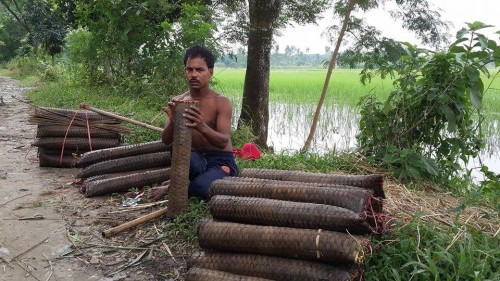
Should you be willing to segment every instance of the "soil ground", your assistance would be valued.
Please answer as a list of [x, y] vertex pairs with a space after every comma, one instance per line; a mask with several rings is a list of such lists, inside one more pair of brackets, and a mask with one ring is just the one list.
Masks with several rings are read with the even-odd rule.
[[75, 176], [78, 169], [68, 169], [39, 167], [37, 156], [37, 148], [30, 145], [34, 141], [37, 127], [28, 123], [30, 105], [26, 102], [25, 93], [30, 89], [17, 87], [17, 80], [0, 76], [0, 95], [4, 103], [0, 102], [0, 281], [15, 280], [182, 280], [185, 269], [185, 261], [192, 251], [189, 247], [181, 247], [172, 250], [172, 256], [166, 254], [166, 242], [156, 238], [161, 237], [161, 225], [169, 222], [159, 219], [149, 223], [145, 229], [139, 228], [122, 233], [112, 238], [101, 238], [101, 231], [156, 210], [152, 208], [133, 210], [122, 207], [120, 198], [110, 196], [94, 199], [85, 198], [75, 185]]

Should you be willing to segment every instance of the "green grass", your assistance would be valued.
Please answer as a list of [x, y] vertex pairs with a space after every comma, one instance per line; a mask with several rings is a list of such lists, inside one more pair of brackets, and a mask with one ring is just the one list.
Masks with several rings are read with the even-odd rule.
[[[276, 70], [272, 69], [270, 77], [270, 95], [269, 97], [271, 101], [284, 102], [297, 104], [306, 103], [317, 103], [322, 91], [326, 74], [326, 69], [308, 70]], [[354, 106], [361, 96], [371, 93], [374, 93], [381, 97], [386, 97], [390, 91], [392, 86], [392, 81], [378, 78], [373, 79], [371, 83], [365, 86], [360, 83], [358, 70], [334, 70], [328, 89], [327, 96], [325, 100], [326, 104], [331, 103]], [[220, 69], [215, 71], [214, 77], [216, 81], [214, 88], [232, 98], [241, 98], [243, 91], [245, 69]]]
[[422, 221], [417, 215], [410, 224], [404, 225], [397, 224], [394, 232], [388, 235], [373, 238], [373, 253], [366, 265], [366, 270], [364, 274], [365, 280], [489, 280], [500, 280], [500, 239], [485, 234], [473, 228], [461, 227], [444, 228], [439, 225]]

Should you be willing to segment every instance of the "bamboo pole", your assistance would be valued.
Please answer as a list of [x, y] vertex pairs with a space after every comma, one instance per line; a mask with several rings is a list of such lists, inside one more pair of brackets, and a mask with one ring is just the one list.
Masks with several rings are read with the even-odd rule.
[[102, 236], [106, 238], [110, 237], [119, 233], [126, 230], [136, 226], [140, 224], [151, 220], [162, 216], [168, 212], [167, 208], [163, 208], [148, 214], [140, 217], [128, 222], [122, 224], [112, 228], [102, 231]]
[[80, 105], [80, 109], [85, 109], [91, 111], [110, 117], [123, 121], [137, 125], [153, 130], [158, 132], [162, 132], [163, 130], [162, 128], [154, 126], [135, 120], [128, 118], [112, 113], [97, 109], [92, 107], [90, 104], [86, 103], [81, 103]]

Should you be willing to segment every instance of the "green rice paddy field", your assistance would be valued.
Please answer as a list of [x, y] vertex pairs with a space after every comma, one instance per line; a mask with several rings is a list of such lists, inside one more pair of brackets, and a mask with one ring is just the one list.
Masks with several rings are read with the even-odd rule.
[[[271, 70], [270, 85], [270, 100], [273, 101], [291, 103], [316, 103], [319, 99], [326, 75], [326, 69], [306, 70], [275, 70]], [[371, 93], [375, 93], [379, 98], [384, 99], [388, 96], [393, 87], [391, 79], [382, 79], [378, 77], [374, 78], [369, 84], [361, 85], [359, 77], [360, 70], [351, 70], [341, 69], [339, 70], [334, 70], [329, 86], [325, 104], [332, 103], [334, 104], [355, 106], [361, 96]], [[228, 68], [224, 69], [219, 68], [215, 69], [214, 78], [215, 84], [214, 88], [233, 99], [238, 99], [242, 96], [245, 73], [245, 69], [232, 69]], [[483, 101], [485, 112], [498, 116], [500, 113], [500, 76], [492, 84], [486, 94]], [[485, 88], [489, 85], [492, 79], [484, 78]], [[493, 69], [490, 73], [494, 74]]]

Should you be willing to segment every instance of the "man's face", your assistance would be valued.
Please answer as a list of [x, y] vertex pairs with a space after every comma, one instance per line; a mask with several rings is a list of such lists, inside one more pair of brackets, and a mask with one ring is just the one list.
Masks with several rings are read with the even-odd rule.
[[208, 86], [211, 78], [213, 74], [213, 69], [209, 69], [204, 59], [200, 57], [192, 57], [187, 59], [186, 63], [185, 72], [186, 77], [189, 83], [190, 89], [200, 89]]

